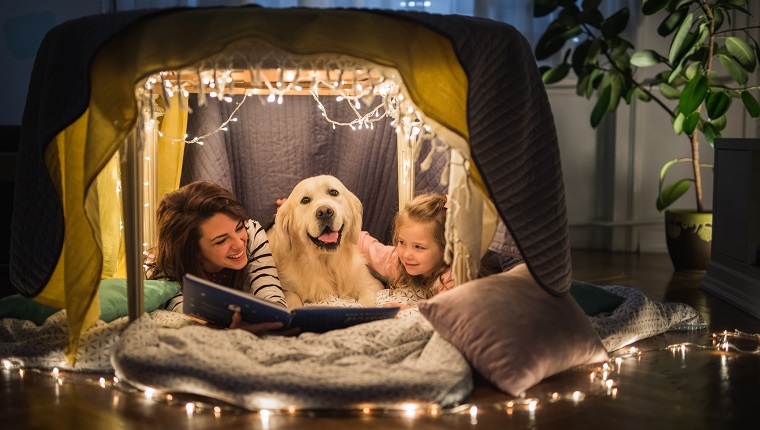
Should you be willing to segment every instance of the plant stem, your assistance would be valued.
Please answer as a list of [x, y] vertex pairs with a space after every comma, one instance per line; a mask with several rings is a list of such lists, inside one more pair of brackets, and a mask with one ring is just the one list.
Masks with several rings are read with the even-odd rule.
[[704, 211], [703, 207], [702, 190], [701, 176], [699, 160], [699, 147], [698, 134], [696, 131], [690, 136], [691, 140], [692, 162], [692, 167], [694, 174], [695, 186], [696, 194], [697, 212], [702, 212]]
[[[699, 143], [697, 129], [690, 136], [691, 143], [692, 159], [692, 166], [695, 183], [695, 193], [697, 208], [697, 212], [704, 212], [703, 201], [701, 175], [699, 160]], [[705, 1], [701, 0], [700, 4], [708, 19], [709, 25], [708, 52], [704, 65], [705, 73], [705, 78], [709, 77], [712, 67], [712, 61], [714, 53], [715, 25], [715, 18], [712, 10], [709, 4]], [[696, 111], [699, 115], [704, 104], [700, 104]]]

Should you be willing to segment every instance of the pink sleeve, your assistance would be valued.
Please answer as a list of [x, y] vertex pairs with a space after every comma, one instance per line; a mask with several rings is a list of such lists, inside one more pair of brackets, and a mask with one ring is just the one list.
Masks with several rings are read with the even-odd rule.
[[438, 293], [441, 293], [450, 290], [454, 288], [454, 280], [452, 276], [451, 269], [448, 269], [441, 277], [441, 282], [438, 287]]
[[383, 276], [395, 276], [397, 272], [397, 264], [396, 266], [397, 256], [395, 247], [382, 244], [378, 240], [374, 238], [365, 231], [361, 231], [358, 244], [363, 256], [367, 261], [371, 268]]

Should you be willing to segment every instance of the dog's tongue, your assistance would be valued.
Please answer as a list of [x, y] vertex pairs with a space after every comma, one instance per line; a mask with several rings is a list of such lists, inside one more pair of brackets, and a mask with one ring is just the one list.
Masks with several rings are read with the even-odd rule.
[[320, 235], [318, 238], [321, 242], [328, 243], [333, 243], [337, 242], [339, 234], [339, 233], [335, 231], [330, 231], [332, 232], [326, 232]]

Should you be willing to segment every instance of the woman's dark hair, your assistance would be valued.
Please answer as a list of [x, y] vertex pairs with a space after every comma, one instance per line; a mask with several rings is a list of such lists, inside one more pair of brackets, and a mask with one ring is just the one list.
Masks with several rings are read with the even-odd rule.
[[[200, 227], [206, 220], [219, 213], [223, 213], [234, 219], [244, 221], [248, 219], [245, 208], [229, 191], [217, 184], [209, 181], [197, 181], [188, 184], [166, 195], [159, 204], [157, 211], [157, 244], [146, 263], [146, 267], [149, 279], [167, 279], [181, 283], [184, 275], [188, 273], [207, 279], [212, 277], [202, 268], [201, 261], [200, 240], [202, 236]], [[242, 289], [245, 270], [224, 269], [219, 277], [214, 277], [214, 280], [232, 288]]]

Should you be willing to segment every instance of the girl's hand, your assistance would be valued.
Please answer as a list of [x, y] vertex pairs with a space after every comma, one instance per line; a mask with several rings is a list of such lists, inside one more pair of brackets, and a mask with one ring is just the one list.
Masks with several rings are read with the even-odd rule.
[[248, 323], [244, 322], [239, 311], [235, 311], [232, 317], [232, 321], [229, 328], [232, 329], [241, 329], [257, 335], [269, 335], [292, 336], [299, 334], [299, 329], [295, 328], [284, 331], [281, 330], [283, 326], [283, 322]]
[[383, 307], [399, 307], [401, 312], [401, 310], [410, 309], [414, 307], [414, 306], [405, 305], [395, 302], [391, 302], [383, 305]]

